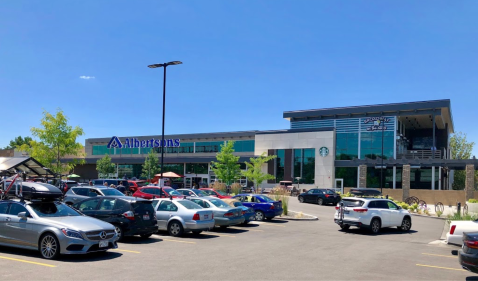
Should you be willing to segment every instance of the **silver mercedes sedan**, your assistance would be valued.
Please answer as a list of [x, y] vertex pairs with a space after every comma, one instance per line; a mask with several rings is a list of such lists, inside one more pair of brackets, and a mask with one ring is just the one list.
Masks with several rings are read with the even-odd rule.
[[190, 231], [195, 234], [199, 234], [203, 231], [211, 230], [215, 224], [213, 212], [210, 210], [205, 210], [200, 206], [188, 200], [182, 199], [168, 199], [165, 198], [161, 199], [157, 199], [153, 200], [153, 205], [156, 211], [156, 216], [158, 223], [158, 230], [167, 230], [171, 236], [181, 236], [184, 232], [188, 232]]
[[114, 226], [110, 224], [97, 219], [85, 216], [71, 208], [65, 204], [58, 201], [28, 201], [2, 200], [0, 203], [0, 245], [35, 250], [39, 250], [43, 258], [48, 259], [56, 259], [62, 254], [82, 254], [107, 250], [117, 248], [116, 239], [116, 234]]
[[245, 218], [243, 214], [243, 210], [239, 207], [230, 207], [227, 203], [216, 197], [189, 197], [188, 199], [206, 209], [207, 210], [212, 210], [214, 214], [215, 225], [225, 229], [229, 226], [240, 224], [245, 222]]

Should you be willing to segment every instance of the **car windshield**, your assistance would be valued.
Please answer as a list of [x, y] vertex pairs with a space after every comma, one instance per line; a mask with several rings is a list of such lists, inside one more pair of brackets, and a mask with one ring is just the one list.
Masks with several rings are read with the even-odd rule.
[[29, 205], [39, 217], [58, 217], [77, 216], [81, 216], [81, 214], [64, 204], [57, 202], [47, 202], [43, 203], [33, 203]]
[[173, 196], [183, 196], [183, 194], [182, 194], [177, 191], [173, 189], [167, 188], [168, 189], [163, 189], [168, 195]]
[[217, 193], [223, 196], [227, 196], [227, 194], [226, 193], [222, 191], [218, 191], [216, 190]]
[[176, 201], [183, 206], [188, 209], [202, 209], [202, 207], [195, 203], [188, 200], [184, 200], [180, 201]]
[[102, 191], [103, 195], [108, 196], [124, 196], [124, 194], [117, 190], [113, 188], [107, 188], [109, 189], [104, 188], [106, 189], [101, 189], [101, 193]]
[[270, 198], [266, 196], [261, 195], [257, 195], [259, 196], [256, 196], [256, 198], [260, 198], [262, 201], [269, 202], [276, 202]]
[[219, 199], [210, 199], [209, 201], [217, 207], [220, 208], [229, 208], [230, 206], [226, 203], [223, 201]]
[[201, 190], [195, 190], [193, 191], [197, 194], [196, 195], [201, 197], [208, 196], [208, 194]]

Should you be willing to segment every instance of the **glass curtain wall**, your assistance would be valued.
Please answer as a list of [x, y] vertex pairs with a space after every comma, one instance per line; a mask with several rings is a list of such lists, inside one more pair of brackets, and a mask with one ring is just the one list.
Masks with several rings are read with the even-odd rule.
[[284, 176], [285, 160], [285, 150], [281, 149], [277, 150], [277, 151], [276, 165], [276, 182], [279, 182], [284, 180]]
[[336, 136], [336, 160], [351, 160], [354, 158], [358, 158], [358, 133], [337, 133]]
[[[382, 154], [382, 131], [378, 131], [374, 132], [362, 132], [361, 135], [360, 151], [361, 149], [360, 158], [363, 159], [367, 158], [374, 159], [381, 158]], [[386, 131], [383, 134], [383, 145], [384, 149], [383, 152], [384, 160], [394, 156], [394, 132]]]
[[357, 181], [358, 173], [358, 168], [356, 167], [336, 167], [335, 170], [335, 178], [338, 179], [343, 179], [344, 181], [344, 187], [357, 187], [358, 185]]

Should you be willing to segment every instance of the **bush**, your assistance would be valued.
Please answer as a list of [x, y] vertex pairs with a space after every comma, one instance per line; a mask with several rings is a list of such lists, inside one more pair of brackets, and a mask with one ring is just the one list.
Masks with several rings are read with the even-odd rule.
[[407, 210], [408, 210], [410, 206], [406, 203], [404, 202], [397, 202], [397, 205], [401, 207], [402, 209]]
[[228, 192], [227, 191], [227, 189], [225, 184], [218, 181], [215, 181], [214, 183], [210, 185], [210, 187], [218, 191]]
[[418, 208], [418, 204], [416, 203], [412, 204], [411, 206], [409, 206], [408, 210], [413, 212], [417, 212]]
[[354, 197], [354, 195], [349, 192], [342, 194], [340, 193], [342, 192], [337, 192], [342, 198], [345, 197]]
[[478, 203], [478, 200], [476, 199], [469, 199], [468, 202], [471, 203]]
[[289, 193], [286, 189], [279, 186], [277, 186], [273, 188], [269, 194], [275, 201], [281, 201], [282, 203], [283, 213], [284, 215], [288, 215], [288, 208], [289, 198]]
[[438, 217], [442, 217], [440, 216], [444, 213], [442, 211], [438, 211], [436, 212], [437, 216]]
[[478, 219], [478, 215], [472, 214], [455, 213], [452, 215], [448, 215], [447, 218], [447, 222], [449, 223], [453, 220], [458, 220], [473, 221]]

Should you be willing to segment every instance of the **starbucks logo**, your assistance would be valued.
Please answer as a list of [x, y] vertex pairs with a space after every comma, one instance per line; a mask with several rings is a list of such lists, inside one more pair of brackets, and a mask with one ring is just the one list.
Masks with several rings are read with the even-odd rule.
[[329, 149], [326, 147], [322, 147], [319, 149], [319, 153], [322, 157], [326, 157], [329, 153]]

